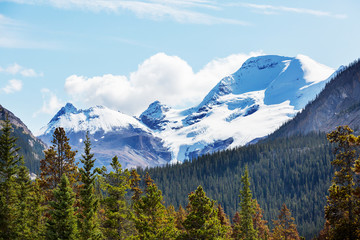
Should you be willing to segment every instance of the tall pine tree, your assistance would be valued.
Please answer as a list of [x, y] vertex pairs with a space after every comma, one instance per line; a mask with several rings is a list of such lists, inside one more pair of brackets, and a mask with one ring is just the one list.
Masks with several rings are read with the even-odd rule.
[[218, 215], [217, 211], [214, 206], [215, 201], [207, 197], [201, 185], [194, 192], [190, 193], [188, 197], [189, 201], [188, 208], [188, 214], [183, 224], [186, 231], [187, 232], [181, 235], [181, 239], [221, 239], [225, 237], [227, 232], [227, 228], [221, 225]]
[[130, 216], [130, 207], [127, 202], [125, 196], [129, 187], [129, 174], [128, 170], [122, 170], [121, 164], [119, 162], [116, 155], [112, 160], [110, 165], [113, 170], [109, 174], [104, 166], [101, 172], [102, 177], [100, 179], [102, 189], [106, 192], [103, 202], [105, 213], [102, 225], [102, 229], [105, 236], [110, 239], [124, 239], [128, 237], [132, 234], [132, 222]]
[[16, 222], [19, 214], [18, 210], [18, 206], [17, 189], [18, 185], [15, 177], [19, 174], [19, 164], [23, 163], [23, 159], [17, 153], [19, 149], [15, 146], [16, 138], [11, 136], [12, 128], [10, 122], [6, 116], [5, 122], [1, 130], [0, 141], [0, 239], [17, 239], [17, 227]]
[[335, 154], [336, 152], [336, 158], [331, 162], [335, 169], [335, 175], [332, 181], [333, 182], [329, 189], [329, 195], [327, 198], [327, 204], [325, 208], [325, 218], [330, 222], [332, 239], [342, 239], [346, 240], [360, 238], [360, 218], [359, 216], [360, 200], [357, 195], [356, 180], [359, 177], [355, 175], [356, 168], [356, 159], [358, 159], [359, 155], [356, 149], [360, 144], [360, 138], [356, 137], [351, 133], [354, 131], [347, 126], [339, 126], [336, 130], [328, 134], [328, 140], [332, 143], [336, 143]]
[[240, 207], [241, 205], [240, 214], [240, 220], [241, 218], [239, 229], [240, 233], [238, 237], [240, 239], [250, 240], [254, 240], [257, 239], [257, 232], [254, 228], [253, 221], [253, 216], [255, 212], [254, 205], [252, 198], [252, 194], [250, 188], [250, 183], [247, 166], [246, 165], [244, 173], [241, 179], [242, 185], [242, 189], [239, 196], [240, 198]]
[[51, 208], [49, 213], [50, 217], [46, 224], [46, 239], [52, 240], [65, 239], [73, 240], [78, 239], [77, 221], [74, 208], [75, 196], [74, 192], [70, 186], [70, 182], [64, 173], [60, 180], [58, 187], [53, 190], [53, 194], [54, 200], [49, 202]]
[[45, 158], [40, 161], [40, 168], [41, 172], [39, 181], [45, 195], [45, 200], [47, 201], [52, 199], [52, 190], [56, 188], [60, 181], [63, 174], [66, 174], [72, 188], [77, 192], [77, 184], [79, 180], [79, 174], [77, 166], [75, 159], [76, 151], [72, 151], [67, 137], [64, 129], [60, 127], [55, 129], [52, 142], [53, 144], [50, 148], [44, 151]]
[[151, 178], [149, 174], [146, 174], [144, 181], [145, 181], [145, 187], [144, 194], [137, 203], [133, 205], [135, 213], [135, 226], [137, 230], [138, 234], [137, 238], [144, 239], [154, 239], [152, 240], [161, 239], [172, 239], [176, 238], [177, 232], [175, 226], [175, 220], [173, 216], [169, 215], [164, 205], [162, 193], [157, 187]]
[[95, 193], [94, 185], [96, 178], [96, 173], [93, 169], [95, 161], [94, 156], [91, 152], [91, 143], [87, 132], [84, 144], [84, 153], [80, 160], [83, 165], [79, 170], [81, 175], [80, 177], [82, 184], [80, 187], [80, 199], [79, 203], [80, 209], [78, 216], [79, 224], [78, 223], [80, 239], [86, 240], [90, 240], [101, 239], [102, 237], [98, 222], [97, 214], [99, 201]]

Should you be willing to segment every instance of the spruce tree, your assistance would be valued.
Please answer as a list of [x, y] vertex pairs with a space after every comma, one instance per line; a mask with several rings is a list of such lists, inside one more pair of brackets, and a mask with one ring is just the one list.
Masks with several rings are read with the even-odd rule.
[[247, 166], [246, 165], [244, 173], [241, 179], [242, 187], [242, 189], [239, 196], [240, 198], [240, 207], [241, 205], [240, 213], [241, 219], [239, 228], [240, 232], [238, 238], [241, 239], [249, 240], [253, 240], [257, 239], [257, 232], [254, 228], [253, 221], [253, 216], [255, 212], [254, 205], [252, 198], [252, 194], [250, 188], [250, 183]]
[[269, 228], [267, 225], [267, 221], [263, 219], [263, 211], [258, 203], [256, 199], [254, 199], [253, 202], [255, 209], [253, 217], [253, 225], [258, 234], [258, 238], [262, 240], [269, 239], [270, 233]]
[[151, 178], [149, 174], [146, 174], [144, 181], [145, 181], [145, 189], [144, 194], [136, 204], [134, 204], [134, 210], [136, 214], [135, 220], [135, 224], [139, 239], [173, 239], [176, 237], [177, 233], [175, 226], [175, 220], [173, 216], [169, 216], [164, 205], [162, 193], [157, 187]]
[[184, 226], [183, 225], [184, 222], [188, 213], [187, 212], [180, 204], [178, 211], [176, 212], [175, 221], [175, 225], [178, 230], [183, 233], [185, 230]]
[[232, 232], [231, 237], [234, 239], [238, 239], [239, 236], [241, 232], [240, 228], [241, 218], [240, 214], [237, 210], [232, 220], [233, 223], [231, 227], [232, 227]]
[[70, 186], [70, 182], [65, 174], [63, 174], [58, 185], [58, 187], [53, 190], [53, 194], [54, 200], [49, 202], [51, 208], [49, 212], [50, 216], [46, 224], [46, 239], [52, 240], [65, 239], [73, 240], [78, 239], [77, 221], [74, 208], [75, 196], [74, 192]]
[[217, 208], [217, 215], [221, 225], [225, 231], [226, 232], [225, 237], [226, 235], [226, 239], [229, 239], [231, 235], [231, 226], [230, 221], [228, 217], [224, 211], [220, 203], [219, 205], [218, 203]]
[[93, 169], [95, 161], [94, 156], [91, 152], [91, 143], [87, 132], [84, 144], [84, 153], [80, 160], [83, 165], [79, 170], [82, 184], [80, 187], [80, 199], [79, 203], [80, 209], [78, 216], [79, 224], [79, 233], [80, 239], [89, 240], [100, 239], [102, 238], [98, 223], [97, 214], [99, 201], [95, 194], [94, 183], [95, 185], [96, 173]]
[[12, 128], [10, 122], [7, 117], [1, 130], [0, 141], [0, 239], [17, 239], [17, 227], [16, 222], [19, 214], [18, 209], [18, 204], [17, 191], [18, 185], [15, 177], [19, 174], [19, 164], [23, 163], [23, 159], [18, 154], [19, 148], [16, 147], [16, 138], [11, 136]]
[[110, 165], [112, 168], [114, 170], [108, 173], [105, 167], [102, 168], [100, 181], [102, 189], [106, 192], [106, 194], [103, 200], [104, 209], [105, 211], [102, 226], [103, 233], [107, 238], [112, 239], [124, 239], [128, 237], [132, 234], [132, 230], [133, 226], [130, 217], [130, 207], [127, 202], [125, 198], [126, 193], [129, 188], [129, 173], [127, 169], [123, 171], [121, 166], [116, 155], [112, 160]]
[[41, 172], [40, 177], [40, 184], [44, 192], [45, 196], [45, 200], [48, 201], [52, 199], [52, 190], [55, 189], [60, 182], [63, 174], [66, 174], [70, 183], [71, 187], [77, 192], [77, 188], [76, 184], [79, 180], [79, 175], [77, 165], [75, 162], [76, 151], [72, 151], [67, 137], [64, 129], [60, 127], [55, 129], [53, 136], [52, 145], [48, 150], [44, 150], [45, 158], [40, 161], [40, 168]]
[[19, 174], [17, 178], [18, 186], [18, 215], [16, 223], [17, 229], [18, 238], [23, 240], [29, 239], [29, 240], [33, 239], [32, 230], [33, 230], [31, 225], [32, 223], [30, 220], [31, 215], [30, 214], [31, 205], [33, 204], [31, 201], [31, 196], [30, 194], [32, 186], [28, 170], [25, 166], [21, 166], [19, 170]]
[[278, 220], [273, 221], [274, 226], [273, 233], [272, 235], [273, 239], [296, 240], [301, 240], [297, 231], [296, 224], [294, 223], [294, 219], [295, 218], [291, 217], [291, 214], [289, 210], [286, 206], [284, 203], [279, 213]]
[[337, 157], [331, 162], [335, 169], [335, 175], [332, 181], [332, 184], [329, 189], [329, 195], [327, 198], [327, 204], [325, 208], [325, 218], [330, 222], [332, 239], [353, 239], [360, 238], [360, 218], [359, 216], [360, 200], [357, 195], [356, 178], [356, 174], [358, 153], [356, 149], [360, 144], [360, 138], [356, 137], [351, 133], [354, 131], [347, 126], [340, 126], [334, 131], [328, 134], [328, 140], [332, 143], [336, 143], [335, 152]]
[[218, 217], [217, 211], [214, 207], [215, 201], [207, 197], [201, 185], [197, 189], [188, 196], [189, 201], [188, 208], [188, 214], [183, 224], [186, 231], [186, 233], [181, 235], [181, 239], [221, 239], [225, 237], [226, 233], [226, 229], [222, 226]]

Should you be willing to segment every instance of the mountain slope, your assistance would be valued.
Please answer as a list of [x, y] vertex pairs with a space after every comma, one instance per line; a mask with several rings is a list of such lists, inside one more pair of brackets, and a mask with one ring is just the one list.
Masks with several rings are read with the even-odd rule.
[[70, 145], [80, 153], [76, 155], [79, 159], [84, 147], [82, 142], [88, 130], [92, 144], [92, 150], [97, 160], [97, 166], [108, 166], [113, 156], [117, 155], [121, 163], [124, 167], [147, 166], [154, 166], [164, 164], [170, 161], [170, 153], [164, 148], [160, 139], [155, 137], [150, 130], [136, 119], [125, 114], [100, 106], [93, 107], [85, 110], [77, 109], [70, 103], [67, 103], [40, 132], [39, 138], [43, 140], [46, 144], [51, 145], [52, 135], [54, 131], [57, 127], [63, 127], [65, 130], [70, 140]]
[[301, 55], [294, 58], [270, 55], [250, 58], [246, 61], [237, 72], [221, 80], [207, 95], [200, 104], [192, 108], [184, 110], [175, 110], [155, 101], [140, 117], [141, 121], [156, 132], [157, 136], [163, 139], [166, 145], [172, 152], [172, 161], [182, 161], [219, 150], [246, 144], [254, 139], [261, 138], [271, 133], [282, 124], [290, 119], [310, 101], [313, 100], [331, 78], [334, 70], [316, 62], [308, 57]]
[[328, 83], [324, 89], [314, 101], [307, 105], [305, 109], [301, 112], [292, 120], [283, 125], [282, 127], [271, 135], [270, 138], [295, 135], [296, 134], [305, 134], [313, 131], [330, 132], [340, 125], [348, 125], [354, 129], [359, 129], [360, 125], [360, 61], [357, 61], [338, 72], [332, 81]]
[[13, 128], [13, 136], [17, 138], [16, 144], [20, 149], [19, 154], [24, 156], [25, 165], [29, 168], [30, 172], [35, 173], [39, 172], [40, 165], [40, 161], [44, 156], [43, 151], [45, 147], [44, 143], [37, 139], [31, 132], [23, 122], [10, 111], [6, 109], [0, 105], [0, 130], [2, 127], [2, 125], [7, 116], [11, 123]]

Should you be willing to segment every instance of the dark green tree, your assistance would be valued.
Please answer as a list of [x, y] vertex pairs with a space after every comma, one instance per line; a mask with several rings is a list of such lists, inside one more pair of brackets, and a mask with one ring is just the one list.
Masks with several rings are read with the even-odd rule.
[[358, 158], [358, 154], [357, 149], [360, 144], [360, 138], [356, 137], [351, 133], [354, 131], [347, 126], [339, 126], [336, 130], [328, 134], [328, 140], [332, 143], [336, 144], [335, 150], [336, 158], [331, 162], [335, 169], [335, 175], [332, 181], [332, 184], [329, 189], [329, 195], [327, 198], [327, 204], [325, 208], [325, 218], [329, 221], [331, 228], [331, 233], [332, 239], [342, 239], [347, 240], [360, 238], [360, 219], [359, 214], [360, 203], [359, 199], [356, 195], [356, 178], [355, 171], [356, 167], [355, 163]]
[[17, 227], [16, 222], [19, 214], [18, 209], [18, 204], [17, 191], [18, 185], [15, 177], [19, 174], [19, 164], [23, 163], [23, 159], [18, 154], [19, 148], [16, 147], [16, 138], [11, 136], [12, 128], [10, 122], [7, 117], [1, 130], [0, 141], [0, 239], [17, 239]]
[[190, 193], [188, 197], [189, 201], [188, 207], [188, 214], [183, 224], [186, 231], [185, 233], [181, 235], [181, 239], [220, 239], [224, 238], [227, 232], [225, 227], [222, 226], [218, 217], [218, 213], [214, 206], [215, 201], [207, 197], [201, 185], [194, 192]]
[[78, 216], [78, 220], [79, 233], [80, 239], [88, 240], [101, 239], [102, 237], [98, 221], [97, 214], [99, 203], [97, 196], [96, 197], [94, 186], [96, 178], [96, 173], [93, 169], [95, 161], [94, 156], [91, 152], [91, 143], [87, 132], [84, 144], [84, 153], [80, 160], [83, 165], [82, 168], [79, 169], [80, 173], [81, 184], [80, 189], [80, 197], [79, 204], [80, 210]]
[[25, 239], [23, 240], [29, 239], [29, 240], [33, 239], [32, 228], [30, 218], [31, 216], [30, 211], [32, 203], [30, 194], [32, 187], [28, 169], [24, 166], [20, 166], [19, 173], [17, 178], [18, 190], [18, 205], [17, 207], [18, 215], [16, 223], [17, 229], [17, 234], [19, 239]]
[[128, 237], [132, 234], [133, 230], [133, 225], [131, 219], [130, 207], [126, 200], [125, 196], [129, 187], [129, 172], [127, 169], [123, 170], [118, 160], [116, 155], [112, 160], [110, 165], [113, 170], [109, 174], [105, 167], [102, 168], [100, 181], [102, 189], [106, 192], [106, 194], [103, 200], [103, 205], [105, 210], [105, 214], [102, 225], [102, 228], [104, 236], [110, 239], [124, 239]]
[[253, 204], [252, 194], [250, 188], [250, 183], [247, 166], [246, 165], [244, 173], [241, 179], [242, 187], [242, 189], [239, 196], [240, 198], [240, 215], [241, 219], [239, 228], [240, 232], [239, 239], [252, 240], [258, 239], [257, 238], [257, 232], [254, 228], [253, 221], [253, 216], [255, 213], [254, 202]]
[[70, 186], [70, 182], [64, 173], [58, 186], [58, 187], [53, 190], [53, 194], [54, 200], [49, 202], [51, 208], [49, 212], [50, 217], [46, 224], [46, 239], [52, 240], [65, 239], [78, 239], [77, 219], [75, 213], [74, 206], [75, 198], [75, 194]]

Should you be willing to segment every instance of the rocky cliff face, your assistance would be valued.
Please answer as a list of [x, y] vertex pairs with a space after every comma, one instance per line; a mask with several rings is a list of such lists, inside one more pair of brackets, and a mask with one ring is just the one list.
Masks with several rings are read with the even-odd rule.
[[269, 137], [288, 136], [299, 134], [305, 134], [313, 131], [330, 132], [340, 125], [348, 125], [355, 130], [360, 128], [360, 61], [358, 61], [345, 68], [341, 69], [333, 80], [327, 84], [325, 88], [314, 101], [307, 105], [303, 111], [298, 114], [295, 118], [283, 125], [280, 129]]
[[19, 154], [24, 156], [25, 165], [29, 168], [31, 172], [38, 172], [40, 164], [40, 160], [44, 157], [43, 151], [45, 148], [45, 144], [34, 136], [24, 123], [10, 111], [6, 109], [0, 105], [0, 130], [5, 119], [7, 117], [12, 125], [13, 129], [13, 136], [17, 138], [16, 144], [20, 149]]

